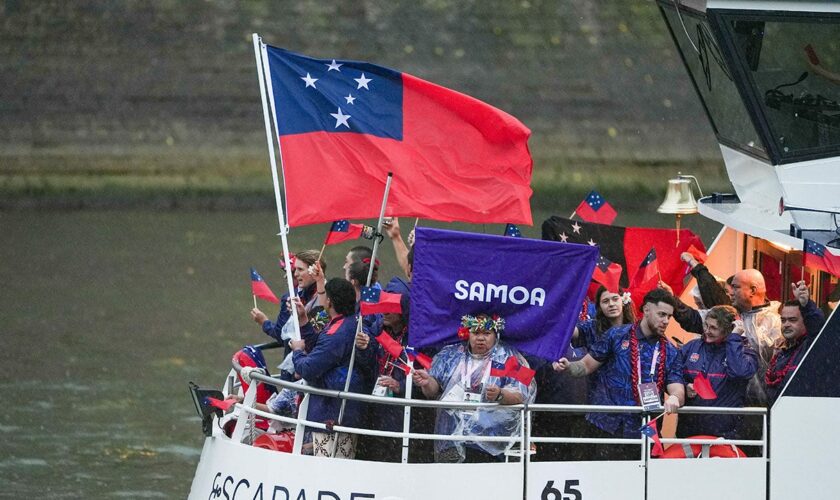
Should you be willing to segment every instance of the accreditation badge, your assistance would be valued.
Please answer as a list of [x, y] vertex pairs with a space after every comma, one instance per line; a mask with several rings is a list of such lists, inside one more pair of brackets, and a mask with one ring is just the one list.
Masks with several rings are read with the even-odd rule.
[[645, 411], [651, 412], [663, 410], [658, 389], [656, 383], [652, 382], [640, 383], [637, 388], [641, 404]]

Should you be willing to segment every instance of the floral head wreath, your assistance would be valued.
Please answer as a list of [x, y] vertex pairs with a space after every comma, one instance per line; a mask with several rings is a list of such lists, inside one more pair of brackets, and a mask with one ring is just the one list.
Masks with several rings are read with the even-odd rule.
[[626, 291], [621, 295], [621, 300], [623, 305], [628, 305], [631, 301], [631, 293]]
[[484, 316], [477, 317], [470, 315], [464, 315], [461, 320], [461, 325], [458, 331], [458, 335], [459, 339], [464, 340], [468, 339], [470, 333], [474, 333], [479, 330], [491, 331], [495, 332], [499, 336], [505, 327], [505, 320], [498, 315], [494, 315], [490, 317]]
[[[296, 262], [296, 258], [295, 254], [290, 252], [289, 254], [290, 260], [289, 258], [291, 270], [294, 270]], [[285, 267], [285, 260], [283, 255], [282, 253], [279, 257], [279, 264], [281, 268], [285, 271], [287, 271]]]

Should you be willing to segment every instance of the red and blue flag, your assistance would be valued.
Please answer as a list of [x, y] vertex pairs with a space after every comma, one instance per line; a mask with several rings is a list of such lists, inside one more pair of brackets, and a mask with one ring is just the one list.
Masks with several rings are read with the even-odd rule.
[[326, 222], [341, 217], [356, 219], [378, 217], [387, 173], [394, 173], [388, 204], [388, 215], [420, 217], [443, 221], [460, 221], [476, 223], [532, 223], [530, 207], [532, 162], [527, 143], [531, 131], [512, 116], [474, 98], [394, 70], [364, 62], [346, 60], [316, 59], [267, 45], [268, 69], [282, 155], [289, 224], [293, 226]]
[[352, 224], [347, 220], [338, 220], [333, 222], [327, 235], [324, 244], [329, 245], [336, 244], [355, 239], [361, 237], [364, 225], [360, 224]]
[[660, 456], [665, 452], [659, 436], [656, 420], [652, 420], [647, 424], [644, 425], [638, 430], [644, 435], [653, 440], [654, 444], [651, 450], [651, 456], [654, 457]]
[[611, 293], [618, 293], [620, 281], [622, 273], [622, 265], [607, 260], [603, 255], [599, 255], [591, 279], [601, 284]]
[[655, 284], [652, 284], [653, 279], [656, 278], [658, 282], [659, 271], [656, 250], [655, 248], [651, 248], [643, 260], [638, 269], [630, 286], [632, 288], [644, 292], [655, 287]]
[[405, 351], [408, 357], [409, 361], [419, 363], [423, 368], [427, 370], [431, 369], [432, 363], [432, 358], [427, 355], [420, 352], [410, 346], [406, 346]]
[[504, 236], [517, 237], [522, 237], [521, 231], [520, 230], [517, 225], [508, 223], [505, 229]]
[[254, 268], [250, 269], [251, 274], [252, 294], [257, 297], [272, 303], [279, 304], [279, 300], [276, 296], [270, 289], [264, 280]]
[[376, 287], [363, 287], [360, 294], [361, 312], [362, 315], [370, 315], [380, 313], [394, 313], [398, 314], [402, 313], [401, 300], [402, 294], [386, 292]]
[[840, 256], [833, 255], [824, 245], [811, 240], [805, 239], [804, 251], [804, 264], [807, 266], [816, 267], [835, 276], [840, 276]]
[[618, 215], [615, 210], [597, 191], [593, 190], [586, 197], [579, 205], [575, 211], [584, 221], [610, 225]]

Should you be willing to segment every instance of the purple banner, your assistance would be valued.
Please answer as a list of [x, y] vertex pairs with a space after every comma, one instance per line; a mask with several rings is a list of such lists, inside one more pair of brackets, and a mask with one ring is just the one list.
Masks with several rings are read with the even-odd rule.
[[418, 227], [416, 231], [411, 289], [411, 305], [409, 344], [415, 347], [456, 343], [461, 316], [468, 314], [499, 314], [507, 321], [501, 340], [524, 352], [550, 360], [556, 360], [564, 354], [570, 340], [598, 255], [598, 247], [521, 238], [513, 238]]

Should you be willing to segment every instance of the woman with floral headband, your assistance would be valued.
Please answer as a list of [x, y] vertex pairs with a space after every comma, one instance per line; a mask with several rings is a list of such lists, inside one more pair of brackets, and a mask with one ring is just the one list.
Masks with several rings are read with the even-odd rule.
[[[435, 356], [430, 370], [415, 370], [413, 380], [427, 398], [437, 398], [443, 401], [485, 403], [496, 402], [502, 405], [516, 405], [533, 399], [536, 385], [525, 358], [516, 350], [499, 342], [499, 337], [504, 328], [505, 320], [496, 315], [481, 314], [477, 316], [464, 316], [457, 335], [466, 342], [445, 347]], [[494, 407], [466, 410], [438, 410], [435, 433], [463, 436], [514, 436], [520, 428], [519, 411]], [[503, 460], [503, 454], [517, 439], [507, 442], [439, 441], [435, 442], [435, 461], [440, 462], [489, 462]], [[517, 375], [528, 372], [530, 376]]]

